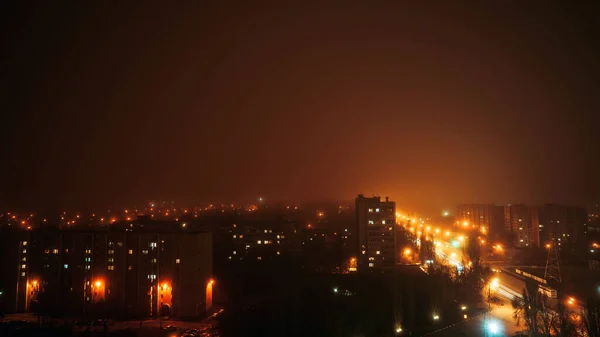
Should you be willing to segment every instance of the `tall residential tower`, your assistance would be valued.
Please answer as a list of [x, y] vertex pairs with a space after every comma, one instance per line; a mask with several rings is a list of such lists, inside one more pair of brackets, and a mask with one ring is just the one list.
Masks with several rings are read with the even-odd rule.
[[395, 202], [391, 201], [386, 196], [385, 201], [381, 201], [380, 197], [367, 198], [360, 193], [355, 201], [356, 205], [356, 210], [358, 241], [358, 271], [375, 270], [381, 271], [394, 269], [395, 264], [396, 251], [395, 242]]

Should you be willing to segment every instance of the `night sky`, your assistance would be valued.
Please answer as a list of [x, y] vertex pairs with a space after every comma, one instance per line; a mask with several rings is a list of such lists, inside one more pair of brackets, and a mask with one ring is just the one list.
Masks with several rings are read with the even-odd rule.
[[224, 2], [218, 7], [208, 1], [161, 2], [115, 1], [75, 1], [69, 6], [45, 0], [29, 7], [22, 1], [1, 4], [2, 46], [0, 55], [1, 165], [0, 208], [83, 207], [164, 199], [186, 202], [250, 202], [259, 196], [280, 201], [351, 200], [357, 193], [389, 195], [404, 209], [446, 209], [460, 202], [533, 203], [556, 202], [584, 205], [600, 199], [600, 9], [594, 2], [574, 1], [492, 1], [486, 5], [453, 1], [424, 4], [420, 1], [346, 1], [344, 5], [274, 4], [261, 6], [255, 1]]

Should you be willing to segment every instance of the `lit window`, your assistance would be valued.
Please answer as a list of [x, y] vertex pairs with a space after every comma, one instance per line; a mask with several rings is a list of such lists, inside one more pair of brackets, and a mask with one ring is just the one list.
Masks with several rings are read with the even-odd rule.
[[233, 251], [233, 255], [236, 255], [237, 252], [235, 251]]
[[86, 265], [85, 268], [86, 270], [90, 270], [91, 268], [91, 266], [90, 265]]
[[368, 220], [368, 224], [374, 224], [374, 221], [372, 220]]
[[150, 242], [150, 247], [152, 248], [156, 248], [157, 247], [157, 243], [155, 242]]
[[129, 272], [130, 271], [132, 270], [132, 266], [130, 264], [128, 267]]
[[277, 235], [277, 239], [280, 239], [280, 235]]
[[369, 267], [373, 267], [374, 265], [374, 263], [369, 263]]
[[91, 250], [87, 249], [85, 251], [86, 254], [91, 254]]
[[228, 256], [228, 259], [231, 260], [232, 258], [232, 256]]
[[155, 257], [152, 262], [155, 263], [157, 263], [157, 259]]
[[368, 212], [373, 212], [373, 210], [374, 209], [370, 208], [369, 207]]
[[27, 252], [26, 248], [25, 250], [24, 248], [22, 251], [23, 254], [26, 254]]
[[239, 235], [239, 238], [243, 238], [243, 235]]
[[280, 255], [280, 252], [278, 251], [275, 253], [278, 255]]
[[119, 242], [116, 244], [120, 247], [124, 246], [123, 245], [123, 242]]
[[233, 237], [234, 239], [237, 238], [237, 235], [234, 234]]
[[28, 258], [24, 257], [23, 256], [22, 261], [27, 261], [27, 259]]
[[132, 255], [133, 254], [133, 250], [131, 249], [129, 249], [128, 252], [129, 255]]
[[53, 254], [58, 254], [58, 249], [53, 249]]
[[382, 224], [386, 224], [386, 220], [382, 220]]
[[364, 255], [366, 252], [364, 249], [361, 253]]
[[178, 257], [175, 261], [176, 264], [179, 264], [180, 263], [180, 259]]
[[380, 212], [380, 210], [381, 209], [377, 208], [376, 207], [375, 212]]
[[21, 269], [26, 269], [26, 264], [22, 264], [21, 267]]
[[108, 254], [114, 254], [114, 250], [112, 249], [110, 250], [108, 250]]
[[25, 272], [21, 272], [21, 276], [24, 277], [26, 276], [26, 273]]
[[369, 260], [370, 261], [374, 261], [374, 257], [369, 257], [368, 261]]
[[22, 244], [22, 246], [27, 246], [28, 241], [27, 243], [27, 241], [23, 241]]
[[45, 254], [49, 254], [50, 252], [50, 250], [49, 249], [45, 249], [44, 252]]
[[66, 249], [64, 250], [66, 254], [67, 253], [69, 252], [69, 249]]
[[113, 263], [114, 262], [114, 258], [110, 257], [109, 259], [108, 257], [108, 262]]
[[376, 251], [376, 255], [380, 255], [380, 251]]
[[257, 257], [257, 260], [262, 260], [262, 257], [258, 256], [260, 257]]
[[108, 271], [109, 270], [113, 271], [114, 270], [114, 266], [113, 265], [109, 265], [108, 267]]
[[267, 230], [265, 228], [264, 233], [267, 233]]
[[86, 257], [85, 260], [87, 262], [91, 262], [91, 258], [90, 257]]
[[64, 264], [63, 267], [64, 269], [68, 269], [68, 264]]
[[146, 254], [144, 255], [148, 254], [148, 250], [142, 250], [142, 254]]
[[262, 242], [263, 241], [259, 240], [258, 239], [257, 244], [262, 244]]

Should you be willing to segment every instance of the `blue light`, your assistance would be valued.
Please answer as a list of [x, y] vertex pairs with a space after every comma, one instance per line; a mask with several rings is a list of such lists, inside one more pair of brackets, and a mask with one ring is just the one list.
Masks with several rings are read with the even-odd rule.
[[451, 242], [453, 248], [457, 248], [460, 247], [460, 243], [456, 240], [453, 240], [452, 243]]
[[487, 330], [489, 331], [491, 335], [495, 335], [500, 333], [501, 327], [499, 323], [495, 321], [492, 321], [487, 324]]

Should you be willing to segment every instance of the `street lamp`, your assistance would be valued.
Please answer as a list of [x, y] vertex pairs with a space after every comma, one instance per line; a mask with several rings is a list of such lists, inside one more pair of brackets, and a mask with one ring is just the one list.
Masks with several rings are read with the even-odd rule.
[[500, 333], [501, 327], [499, 323], [495, 321], [491, 321], [487, 324], [486, 329], [492, 336], [494, 335], [498, 335]]

